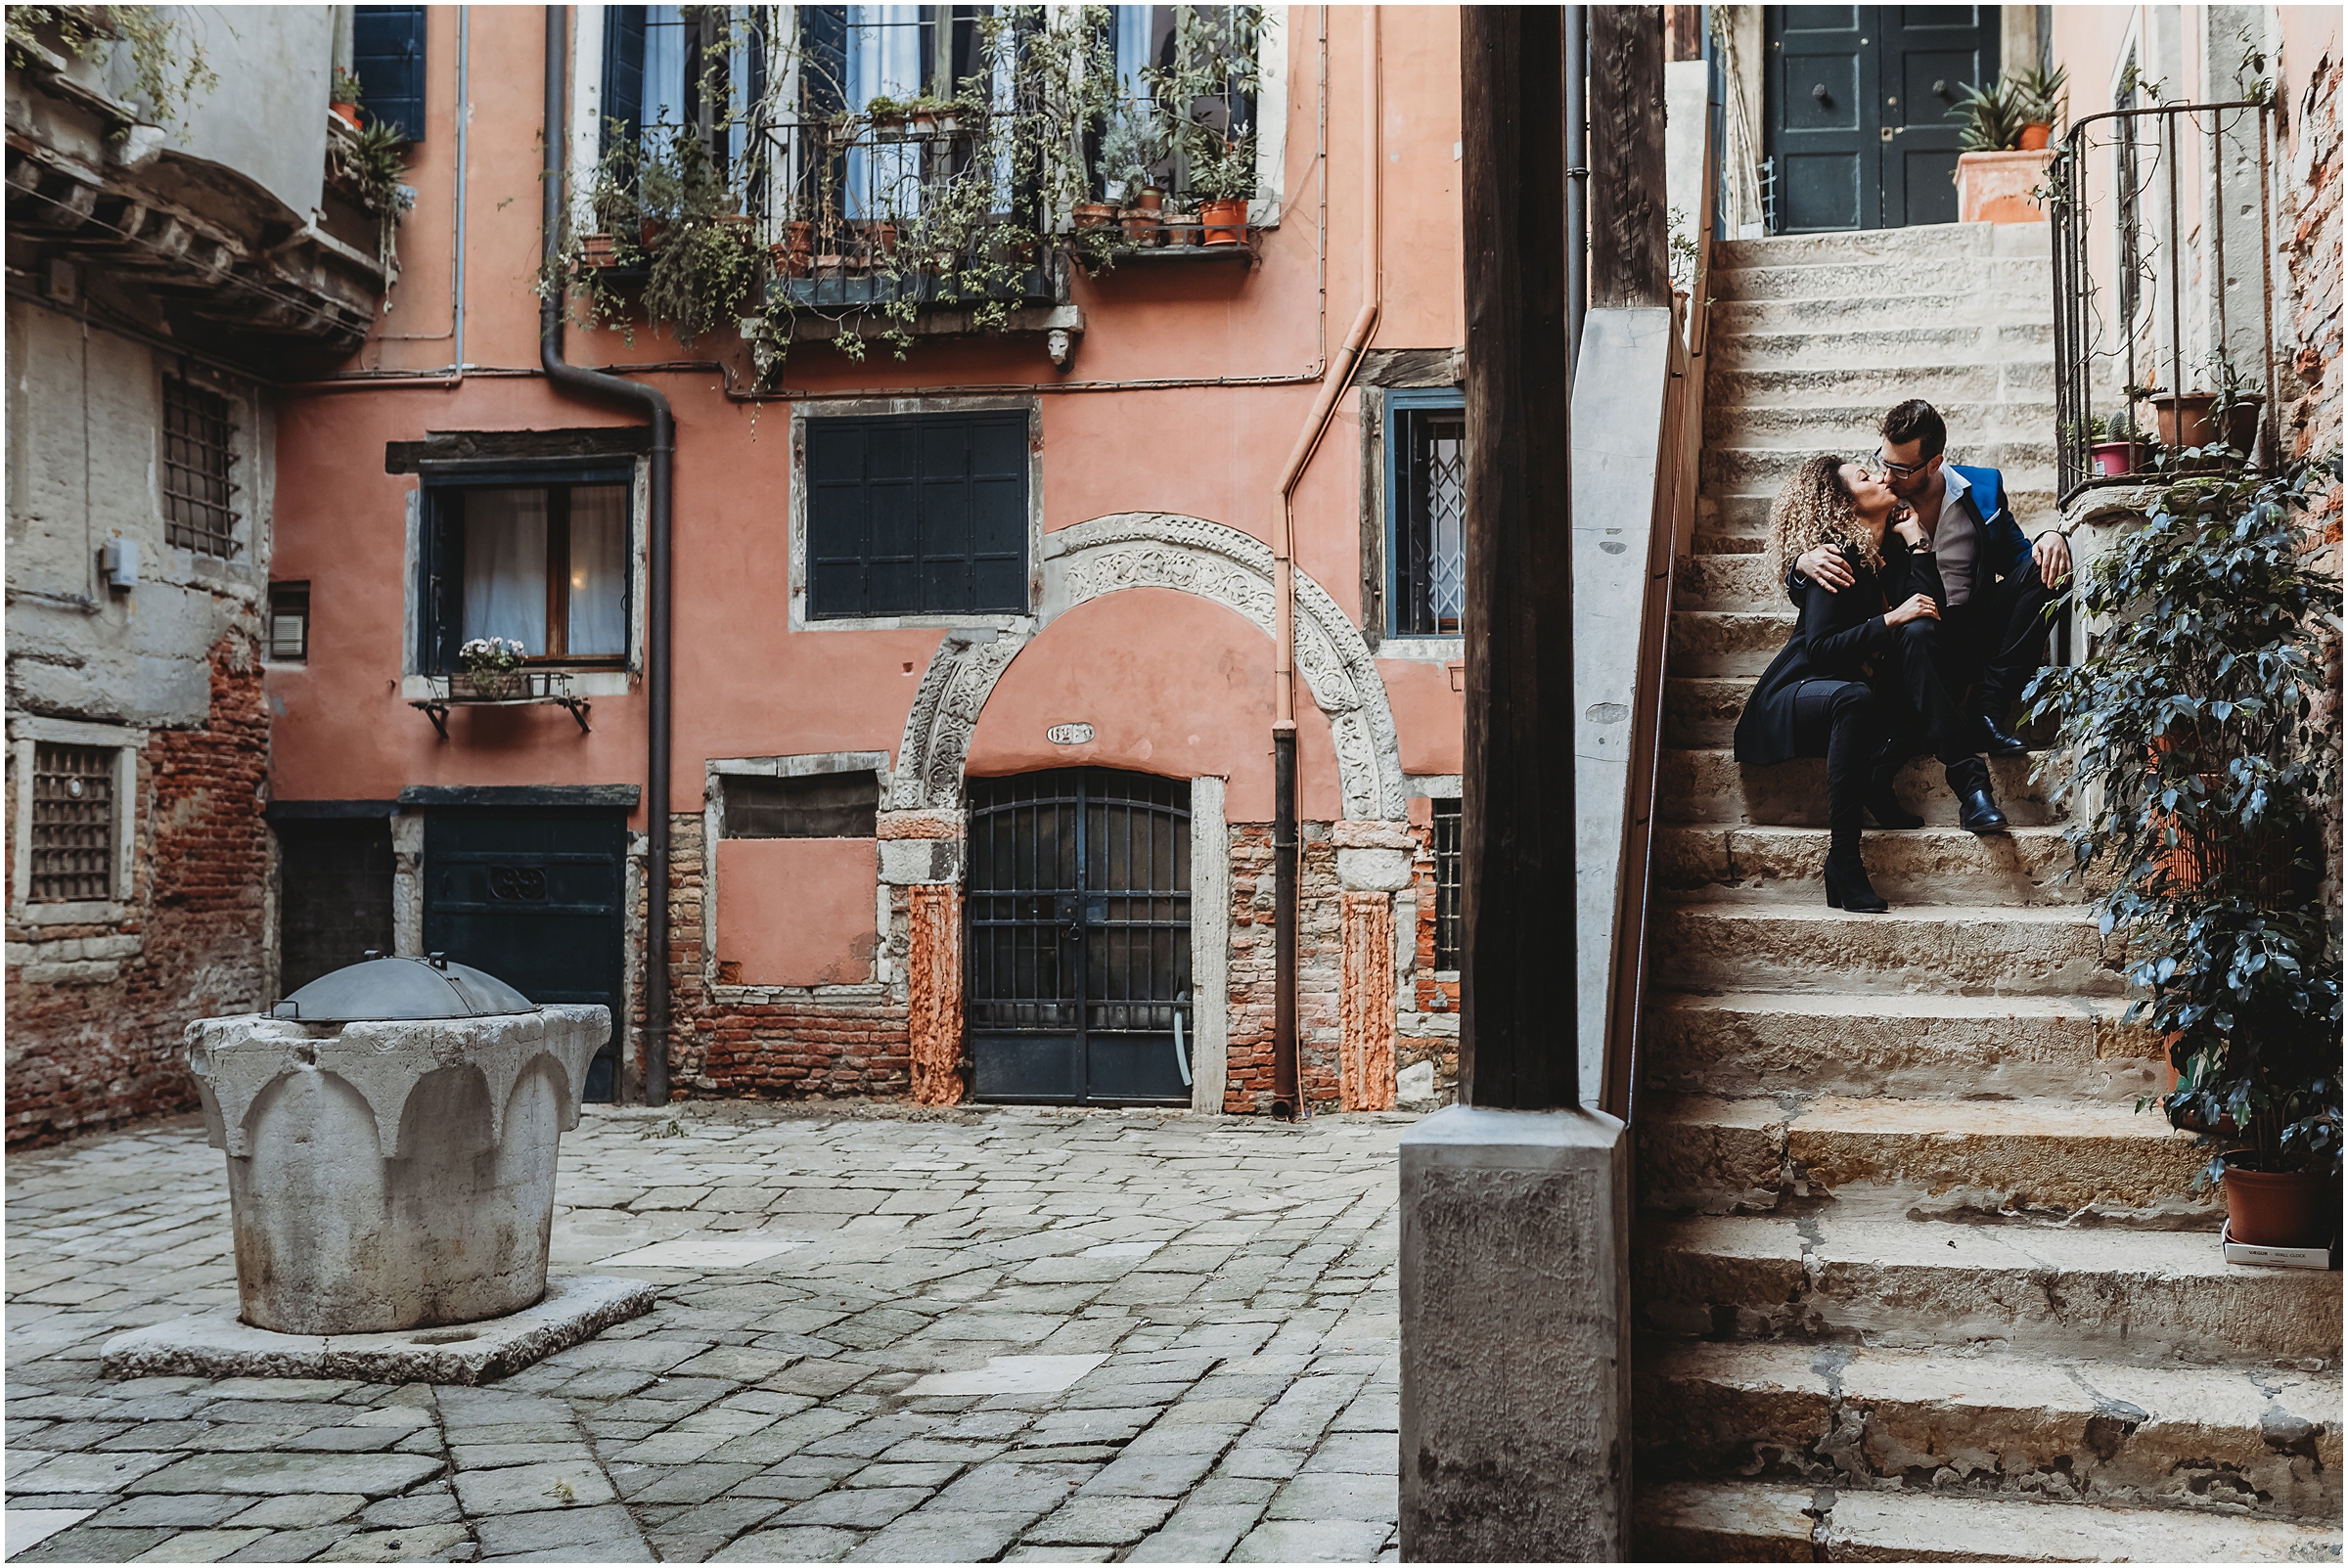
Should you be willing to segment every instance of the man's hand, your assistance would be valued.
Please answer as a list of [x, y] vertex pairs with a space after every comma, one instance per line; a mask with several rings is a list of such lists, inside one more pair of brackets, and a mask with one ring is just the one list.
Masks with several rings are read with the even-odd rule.
[[1851, 586], [1855, 579], [1854, 573], [1838, 550], [1822, 544], [1796, 558], [1794, 568], [1805, 578], [1834, 593]]
[[2032, 545], [2032, 555], [2041, 582], [2050, 588], [2058, 586], [2069, 577], [2072, 564], [2067, 540], [2059, 533], [2050, 530], [2037, 536]]

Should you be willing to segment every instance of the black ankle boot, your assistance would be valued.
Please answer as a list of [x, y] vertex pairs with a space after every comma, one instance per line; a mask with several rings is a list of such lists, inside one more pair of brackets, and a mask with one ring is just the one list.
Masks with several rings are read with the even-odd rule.
[[1873, 888], [1860, 856], [1856, 851], [1842, 853], [1830, 852], [1825, 862], [1824, 876], [1828, 903], [1831, 907], [1854, 913], [1878, 914], [1888, 912], [1889, 906]]
[[1867, 802], [1867, 812], [1881, 828], [1893, 829], [1913, 829], [1922, 827], [1924, 819], [1919, 815], [1909, 811], [1900, 804], [1892, 785], [1898, 764], [1887, 767], [1878, 767], [1871, 780]]

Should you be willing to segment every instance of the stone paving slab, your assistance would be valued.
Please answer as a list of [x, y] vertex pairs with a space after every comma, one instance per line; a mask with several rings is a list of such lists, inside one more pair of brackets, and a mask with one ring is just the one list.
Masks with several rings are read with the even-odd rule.
[[14, 1155], [7, 1161], [8, 1553], [22, 1561], [1393, 1561], [1397, 1401], [1394, 1150], [1409, 1117], [1325, 1117], [1302, 1127], [1175, 1114], [998, 1108], [908, 1113], [695, 1103], [662, 1112], [593, 1106], [563, 1143], [554, 1273], [642, 1280], [656, 1306], [485, 1386], [348, 1375], [105, 1377], [101, 1353], [115, 1335], [236, 1304], [223, 1172], [194, 1117]]

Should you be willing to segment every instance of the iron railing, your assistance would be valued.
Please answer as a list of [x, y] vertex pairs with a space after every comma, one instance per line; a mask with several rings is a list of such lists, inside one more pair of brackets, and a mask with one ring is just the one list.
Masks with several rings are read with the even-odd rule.
[[[2211, 394], [2219, 428], [2256, 417], [2256, 431], [2238, 443], [2243, 459], [2270, 472], [2278, 466], [2273, 212], [2274, 107], [2255, 101], [2123, 109], [2087, 116], [2074, 123], [2049, 172], [2054, 251], [2057, 492], [2064, 505], [2095, 484], [2143, 483], [2153, 439], [2190, 446], [2194, 394]], [[2100, 420], [2114, 464], [2134, 471], [2099, 473], [2095, 457]]]

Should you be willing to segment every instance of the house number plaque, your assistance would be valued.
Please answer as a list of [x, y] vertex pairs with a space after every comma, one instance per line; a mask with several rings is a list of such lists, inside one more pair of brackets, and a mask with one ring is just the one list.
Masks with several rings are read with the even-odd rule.
[[1095, 739], [1095, 729], [1090, 723], [1066, 723], [1048, 727], [1045, 738], [1052, 743], [1061, 745], [1075, 745], [1090, 742]]

